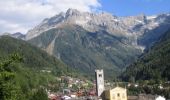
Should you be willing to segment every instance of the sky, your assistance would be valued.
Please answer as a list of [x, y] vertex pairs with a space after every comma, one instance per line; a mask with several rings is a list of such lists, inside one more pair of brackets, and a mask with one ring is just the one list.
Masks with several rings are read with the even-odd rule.
[[30, 29], [31, 29], [40, 23], [43, 19], [51, 17], [57, 14], [62, 11], [63, 12], [70, 8], [77, 9], [81, 11], [85, 11], [97, 13], [100, 12], [108, 12], [118, 16], [132, 16], [142, 14], [150, 15], [154, 15], [164, 13], [168, 13], [170, 12], [170, 8], [169, 3], [170, 5], [170, 0], [0, 0], [0, 34], [6, 32], [10, 33], [21, 32], [25, 34]]
[[130, 16], [142, 14], [151, 15], [159, 14], [164, 13], [169, 13], [170, 11], [170, 0], [100, 0], [99, 2], [101, 3], [102, 7], [101, 9], [103, 10], [111, 13], [118, 16]]

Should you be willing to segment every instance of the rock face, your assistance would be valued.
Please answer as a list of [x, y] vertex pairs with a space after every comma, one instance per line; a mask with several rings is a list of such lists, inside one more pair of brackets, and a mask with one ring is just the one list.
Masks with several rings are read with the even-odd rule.
[[[26, 40], [32, 39], [33, 38], [39, 35], [43, 32], [54, 28], [62, 27], [62, 26], [67, 24], [72, 25], [76, 25], [80, 26], [86, 30], [90, 32], [95, 32], [100, 30], [104, 30], [108, 32], [110, 34], [116, 36], [121, 37], [121, 36], [129, 38], [125, 41], [133, 45], [139, 46], [140, 45], [144, 46], [147, 44], [142, 41], [144, 40], [154, 36], [156, 38], [160, 36], [160, 34], [165, 32], [170, 26], [170, 14], [162, 14], [154, 16], [147, 16], [143, 15], [126, 17], [120, 17], [114, 16], [108, 13], [102, 12], [104, 13], [97, 14], [86, 12], [80, 12], [77, 10], [73, 9], [69, 9], [66, 13], [61, 13], [55, 16], [48, 19], [44, 19], [44, 21], [34, 28], [28, 32], [26, 36]], [[153, 30], [156, 30], [156, 34], [155, 31], [153, 34]], [[155, 41], [150, 41], [153, 42]]]
[[113, 74], [114, 71], [118, 72], [122, 68], [130, 63], [136, 59], [136, 57], [140, 55], [146, 47], [148, 47], [158, 40], [163, 34], [170, 26], [170, 14], [163, 14], [155, 16], [147, 16], [143, 15], [126, 17], [120, 17], [114, 16], [108, 13], [103, 13], [97, 14], [86, 12], [80, 12], [74, 9], [70, 9], [65, 13], [61, 13], [53, 17], [45, 19], [39, 25], [32, 29], [28, 31], [26, 36], [26, 40], [48, 52], [50, 54], [55, 56], [63, 61], [67, 64], [72, 67], [77, 68], [85, 72], [92, 71], [96, 68], [101, 67], [105, 68], [109, 72]]

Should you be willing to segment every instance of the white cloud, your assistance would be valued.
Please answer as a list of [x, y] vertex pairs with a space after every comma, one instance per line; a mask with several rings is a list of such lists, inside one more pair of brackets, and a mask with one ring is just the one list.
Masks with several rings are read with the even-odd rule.
[[26, 33], [28, 29], [32, 28], [33, 27], [37, 24], [41, 22], [44, 18], [51, 17], [56, 14], [62, 11], [65, 12], [68, 8], [72, 8], [77, 9], [81, 11], [89, 11], [89, 12], [93, 11], [101, 6], [98, 0], [0, 0], [0, 33], [7, 32], [12, 32], [10, 33], [19, 32], [17, 31], [21, 32]]

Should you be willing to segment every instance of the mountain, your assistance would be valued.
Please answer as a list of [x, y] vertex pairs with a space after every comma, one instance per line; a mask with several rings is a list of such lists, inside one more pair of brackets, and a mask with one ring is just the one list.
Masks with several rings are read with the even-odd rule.
[[154, 46], [138, 60], [134, 63], [127, 67], [125, 72], [123, 74], [122, 72], [121, 78], [126, 81], [131, 81], [132, 79], [137, 81], [140, 80], [165, 80], [170, 81], [170, 73], [169, 75], [170, 69], [170, 36], [170, 30], [168, 30]]
[[162, 14], [154, 16], [147, 16], [143, 15], [124, 17], [118, 17], [108, 13], [103, 12], [98, 14], [86, 12], [81, 12], [77, 10], [73, 9], [69, 9], [66, 13], [61, 13], [53, 17], [44, 19], [41, 23], [34, 28], [28, 31], [26, 35], [26, 40], [32, 44], [37, 46], [44, 50], [50, 54], [60, 59], [69, 66], [78, 69], [83, 72], [91, 72], [97, 68], [104, 68], [108, 73], [108, 75], [112, 76], [116, 75], [124, 68], [134, 61], [137, 57], [143, 53], [145, 49], [147, 49], [155, 43], [170, 27], [170, 14]]
[[48, 30], [55, 28], [61, 27], [66, 24], [72, 25], [76, 25], [81, 26], [81, 27], [89, 32], [95, 32], [100, 30], [104, 30], [110, 34], [119, 37], [123, 37], [128, 38], [123, 41], [126, 43], [128, 43], [136, 46], [137, 47], [147, 46], [153, 42], [155, 42], [157, 38], [159, 38], [161, 34], [167, 31], [170, 26], [170, 14], [163, 14], [152, 16], [146, 16], [142, 14], [137, 16], [120, 17], [114, 16], [112, 14], [104, 12], [98, 14], [86, 12], [81, 12], [75, 9], [67, 9], [69, 10], [65, 13], [61, 12], [61, 13], [53, 17], [44, 19], [41, 23], [34, 28], [28, 31], [27, 35], [26, 36], [26, 40], [32, 39], [33, 38]]
[[67, 25], [63, 27], [56, 29], [52, 29], [43, 33], [35, 38], [32, 39], [27, 42], [29, 42], [34, 45], [36, 45], [49, 53], [49, 54], [54, 55], [59, 59], [60, 59], [65, 63], [71, 67], [78, 69], [82, 72], [87, 72], [94, 73], [95, 68], [105, 68], [105, 71], [106, 69], [108, 75], [112, 76], [113, 74], [117, 74], [116, 70], [117, 71], [120, 71], [120, 68], [122, 68], [127, 64], [135, 59], [134, 55], [137, 55], [142, 51], [129, 45], [125, 44], [121, 42], [121, 37], [115, 37], [104, 31], [101, 31], [92, 33], [85, 30], [82, 27], [78, 26], [73, 26]]
[[13, 34], [5, 32], [4, 34], [3, 32], [0, 36], [8, 36], [19, 39], [25, 40], [25, 35], [19, 32], [13, 33]]
[[25, 35], [19, 32], [17, 32], [10, 35], [10, 36], [15, 38], [24, 40], [25, 39]]

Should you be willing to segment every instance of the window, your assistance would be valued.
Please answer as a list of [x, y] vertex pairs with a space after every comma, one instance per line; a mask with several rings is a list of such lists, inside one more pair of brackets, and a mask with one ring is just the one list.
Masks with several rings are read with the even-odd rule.
[[117, 97], [120, 97], [120, 94], [118, 92]]
[[102, 74], [99, 74], [99, 77], [102, 77]]

